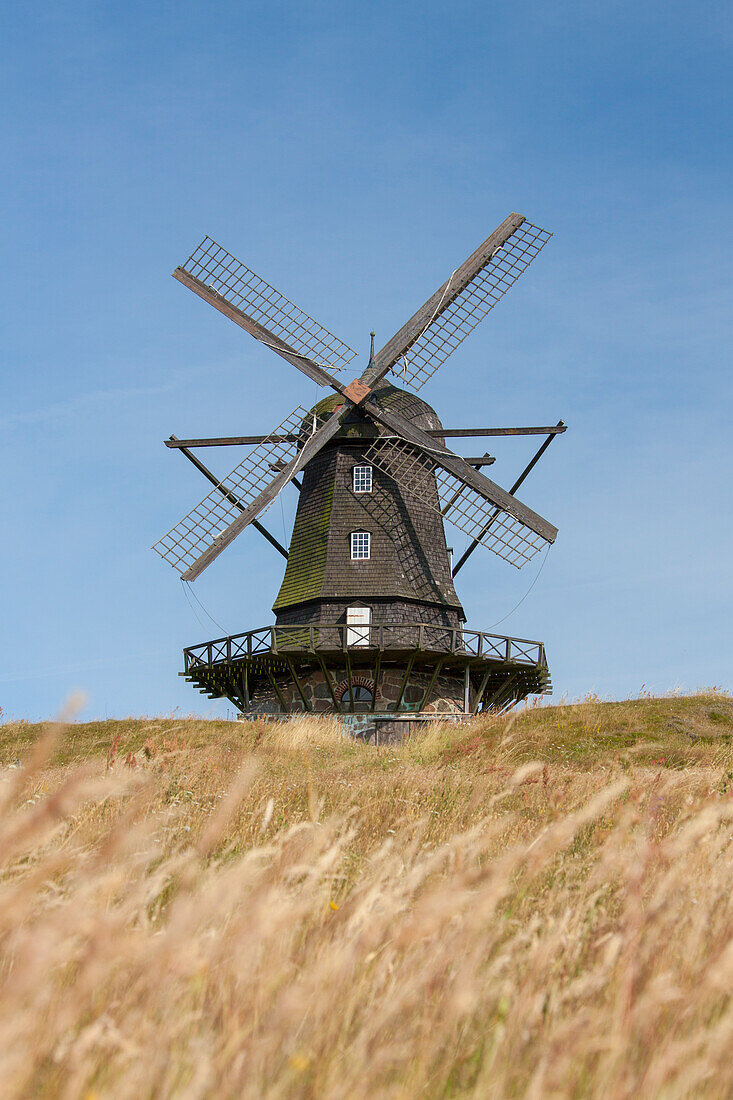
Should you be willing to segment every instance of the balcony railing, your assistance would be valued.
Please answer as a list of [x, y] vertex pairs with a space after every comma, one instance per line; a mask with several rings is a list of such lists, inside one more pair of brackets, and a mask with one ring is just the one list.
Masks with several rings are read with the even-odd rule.
[[326, 623], [306, 625], [283, 625], [266, 627], [214, 640], [184, 649], [185, 673], [262, 655], [292, 655], [304, 653], [323, 653], [377, 651], [412, 651], [472, 657], [537, 667], [546, 665], [543, 643], [532, 640], [496, 635], [481, 631], [424, 624], [375, 623], [368, 626]]

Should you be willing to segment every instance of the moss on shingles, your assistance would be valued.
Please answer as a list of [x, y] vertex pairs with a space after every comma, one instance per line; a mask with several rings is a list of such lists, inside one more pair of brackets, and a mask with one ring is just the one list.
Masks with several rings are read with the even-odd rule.
[[[377, 402], [380, 406], [398, 413], [424, 429], [441, 427], [441, 423], [435, 411], [422, 398], [388, 383], [380, 383], [373, 392]], [[342, 424], [337, 438], [354, 439], [377, 436], [379, 429], [369, 417], [363, 418], [357, 413], [352, 413]], [[310, 430], [311, 419], [313, 415], [323, 420], [332, 414], [338, 406], [343, 405], [345, 399], [338, 393], [334, 393], [319, 401], [309, 412], [303, 423], [306, 431]]]
[[291, 540], [288, 560], [282, 584], [272, 610], [320, 597], [324, 579], [328, 541], [327, 536], [330, 523], [334, 487], [332, 474], [328, 487], [324, 493], [321, 507], [311, 508], [298, 512]]

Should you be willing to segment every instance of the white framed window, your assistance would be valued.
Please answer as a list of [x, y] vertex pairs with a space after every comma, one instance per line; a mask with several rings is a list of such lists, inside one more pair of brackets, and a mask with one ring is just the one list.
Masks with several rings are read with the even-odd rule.
[[353, 467], [353, 489], [355, 493], [367, 493], [372, 491], [372, 465], [357, 465]]
[[359, 531], [350, 533], [351, 560], [364, 560], [370, 558], [371, 544], [371, 536], [370, 532]]
[[346, 617], [347, 627], [347, 646], [368, 646], [370, 638], [371, 608], [367, 607], [347, 607]]

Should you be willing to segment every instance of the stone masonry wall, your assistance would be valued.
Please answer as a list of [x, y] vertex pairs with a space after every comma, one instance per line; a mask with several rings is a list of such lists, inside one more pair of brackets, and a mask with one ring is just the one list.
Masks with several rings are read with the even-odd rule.
[[[463, 712], [464, 692], [463, 676], [441, 675], [436, 678], [424, 709], [425, 713], [442, 714], [455, 714]], [[315, 670], [300, 678], [304, 693], [315, 713], [332, 713], [334, 709], [331, 695], [321, 670]], [[387, 668], [382, 674], [375, 707], [376, 713], [392, 710], [398, 698], [404, 670]], [[250, 707], [246, 712], [248, 716], [281, 713], [281, 707], [276, 694], [271, 687], [263, 687], [254, 691]], [[411, 675], [402, 700], [401, 709], [417, 711], [429, 682], [430, 672]], [[276, 681], [290, 712], [301, 712], [305, 710], [302, 699], [291, 679], [277, 676]], [[361, 686], [373, 692], [374, 678], [355, 672], [351, 681], [355, 688]], [[332, 670], [331, 680], [338, 699], [349, 690], [346, 678], [337, 679]], [[365, 713], [371, 710], [371, 704], [355, 701], [354, 712]]]

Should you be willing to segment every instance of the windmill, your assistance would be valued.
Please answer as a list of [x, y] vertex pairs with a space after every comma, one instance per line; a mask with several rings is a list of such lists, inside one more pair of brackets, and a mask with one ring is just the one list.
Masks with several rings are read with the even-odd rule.
[[[552, 234], [511, 213], [379, 351], [372, 349], [365, 370], [346, 385], [339, 377], [357, 354], [207, 236], [173, 277], [330, 393], [311, 408], [299, 406], [266, 436], [166, 440], [166, 446], [182, 451], [214, 487], [154, 548], [188, 582], [194, 581], [248, 525], [256, 528], [288, 561], [275, 606], [276, 624], [184, 649], [184, 676], [210, 698], [229, 698], [245, 716], [282, 716], [305, 711], [339, 713], [357, 735], [390, 739], [431, 718], [508, 708], [529, 695], [549, 692], [550, 682], [543, 644], [469, 629], [452, 581], [472, 552], [482, 545], [519, 569], [555, 540], [558, 530], [514, 495], [563, 425], [523, 428], [444, 429], [436, 412], [416, 394], [525, 271]], [[494, 457], [462, 458], [446, 445], [446, 439], [529, 434], [544, 436], [543, 444], [508, 492], [482, 473]], [[288, 484], [297, 486], [299, 497], [290, 544], [286, 550], [259, 520]], [[222, 479], [211, 472], [193, 451], [210, 446], [246, 446], [248, 454]], [[469, 535], [470, 545], [454, 566], [445, 540], [445, 520]]]

